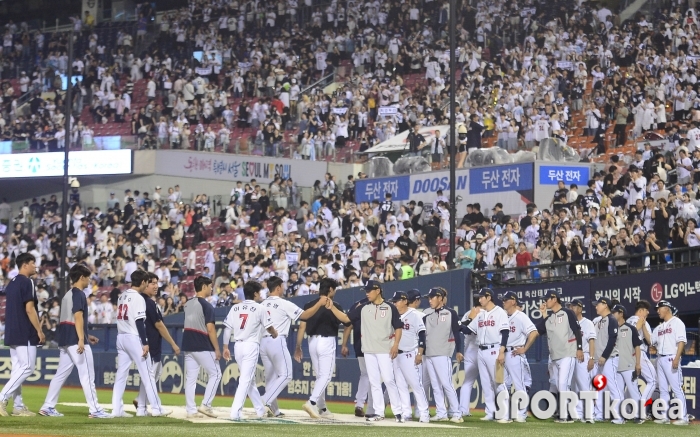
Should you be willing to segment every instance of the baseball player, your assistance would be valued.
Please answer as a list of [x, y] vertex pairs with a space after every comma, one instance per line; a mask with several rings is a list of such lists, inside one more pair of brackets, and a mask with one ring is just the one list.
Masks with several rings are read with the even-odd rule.
[[375, 416], [365, 416], [368, 422], [384, 420], [385, 404], [382, 387], [382, 381], [386, 387], [392, 411], [398, 423], [404, 423], [405, 419], [403, 414], [400, 397], [397, 389], [392, 362], [400, 352], [399, 344], [402, 336], [403, 326], [399, 313], [395, 306], [385, 301], [382, 296], [381, 283], [374, 281], [369, 281], [364, 290], [369, 303], [357, 308], [347, 315], [333, 306], [329, 307], [337, 319], [344, 323], [350, 323], [354, 320], [360, 320], [363, 334], [362, 351], [365, 356], [368, 376], [373, 397]]
[[662, 321], [654, 330], [651, 337], [652, 343], [656, 348], [658, 356], [656, 361], [657, 369], [657, 379], [659, 386], [660, 398], [670, 403], [669, 386], [676, 399], [680, 399], [681, 418], [672, 422], [667, 417], [654, 421], [659, 424], [689, 425], [687, 414], [686, 399], [683, 389], [683, 378], [680, 363], [687, 339], [685, 325], [681, 320], [674, 316], [675, 309], [667, 300], [661, 300], [656, 306], [658, 314]]
[[[505, 366], [510, 380], [517, 390], [529, 393], [531, 381], [532, 381], [529, 363], [525, 355], [538, 336], [536, 327], [529, 318], [529, 317], [518, 309], [518, 302], [517, 295], [512, 292], [507, 292], [502, 299], [504, 309], [508, 315], [510, 332], [508, 336], [508, 340], [505, 352]], [[511, 412], [514, 421], [523, 423], [526, 422], [527, 414], [527, 408], [523, 408], [517, 412]]]
[[[647, 383], [642, 394], [642, 399], [646, 400], [651, 399], [656, 387], [656, 370], [648, 356], [648, 347], [651, 343], [651, 329], [649, 324], [646, 320], [649, 314], [651, 306], [647, 300], [641, 300], [636, 303], [635, 310], [635, 314], [628, 318], [627, 322], [636, 328], [639, 334], [639, 337], [642, 342], [640, 346], [641, 354], [641, 377]], [[652, 406], [648, 406], [649, 412]]]
[[[474, 384], [479, 375], [478, 370], [478, 347], [477, 338], [473, 335], [464, 335], [464, 380], [460, 390], [459, 403], [460, 401], [460, 411], [463, 417], [471, 416], [470, 411], [471, 395]], [[481, 308], [478, 297], [473, 297], [473, 301], [472, 308]], [[466, 313], [460, 322], [465, 326], [470, 313]]]
[[9, 399], [13, 397], [13, 416], [33, 416], [36, 414], [29, 411], [23, 403], [21, 395], [21, 385], [34, 372], [36, 360], [36, 350], [38, 344], [44, 343], [45, 337], [40, 325], [37, 310], [38, 302], [33, 281], [29, 278], [36, 273], [35, 257], [29, 253], [24, 253], [17, 256], [15, 262], [19, 273], [10, 282], [5, 289], [6, 299], [6, 311], [4, 344], [10, 347], [11, 361], [12, 365], [10, 378], [0, 393], [0, 416], [9, 416], [7, 409]]
[[131, 365], [135, 363], [140, 376], [141, 382], [145, 387], [147, 397], [154, 417], [162, 417], [170, 415], [172, 411], [164, 409], [161, 404], [156, 385], [151, 378], [151, 371], [152, 361], [149, 356], [149, 348], [146, 333], [145, 321], [146, 317], [146, 306], [145, 301], [141, 294], [148, 285], [148, 273], [142, 270], [135, 270], [131, 276], [131, 288], [122, 293], [118, 300], [117, 326], [118, 330], [117, 340], [118, 364], [113, 390], [113, 404], [112, 417], [129, 417], [124, 411], [122, 399]]
[[235, 343], [234, 350], [235, 359], [238, 364], [240, 375], [231, 410], [230, 419], [236, 421], [241, 420], [241, 413], [246, 397], [249, 396], [258, 417], [265, 417], [266, 409], [256, 385], [255, 375], [260, 351], [260, 342], [264, 331], [268, 332], [274, 340], [277, 336], [277, 332], [274, 327], [270, 315], [263, 306], [256, 302], [260, 299], [261, 284], [255, 281], [248, 281], [244, 286], [244, 301], [233, 306], [224, 321], [223, 354], [225, 360], [229, 361], [231, 357], [228, 344], [232, 339]]
[[[456, 423], [463, 423], [456, 391], [452, 382], [452, 356], [456, 351], [456, 359], [459, 365], [463, 359], [463, 345], [458, 316], [454, 310], [445, 306], [447, 292], [442, 286], [429, 289], [428, 298], [430, 307], [433, 311], [423, 318], [426, 329], [425, 366], [427, 366], [436, 406], [436, 415], [429, 420], [433, 421], [450, 421]], [[449, 411], [445, 406], [447, 400]]]
[[[572, 386], [579, 392], [592, 390], [591, 382], [596, 373], [597, 365], [593, 356], [595, 351], [596, 332], [595, 327], [589, 319], [583, 317], [583, 303], [578, 299], [574, 299], [566, 305], [576, 316], [582, 337], [582, 349], [584, 357], [583, 362], [576, 360], [575, 365]], [[594, 418], [586, 419], [584, 415], [583, 404], [583, 400], [579, 400], [577, 407], [577, 415], [579, 420], [585, 423], [594, 423]]]
[[[360, 376], [357, 389], [355, 403], [355, 417], [365, 417], [364, 405], [367, 401], [367, 415], [374, 415], [372, 394], [369, 388], [369, 382], [364, 355], [362, 352], [361, 339], [361, 321], [357, 320], [344, 328], [341, 352], [342, 357], [347, 357], [349, 353], [347, 343], [351, 334], [353, 337], [353, 347], [358, 363], [360, 370]], [[367, 297], [354, 303], [351, 308], [351, 311], [369, 302]]]
[[[338, 284], [334, 279], [324, 278], [319, 285], [319, 295], [328, 297], [326, 305], [306, 320], [302, 319], [297, 334], [297, 339], [294, 358], [297, 362], [301, 362], [302, 353], [301, 346], [305, 333], [309, 333], [309, 350], [313, 369], [316, 374], [316, 379], [310, 399], [303, 405], [303, 409], [313, 418], [333, 418], [332, 413], [327, 409], [325, 399], [326, 388], [332, 378], [335, 363], [337, 339], [340, 322], [332, 310], [328, 308], [330, 304], [336, 309], [342, 312], [341, 306], [331, 300], [335, 294]], [[312, 300], [304, 306], [305, 311], [317, 304], [317, 300]]]
[[[596, 329], [596, 339], [597, 345], [594, 356], [598, 366], [598, 373], [603, 375], [607, 378], [607, 383], [604, 389], [598, 391], [598, 397], [595, 408], [595, 421], [603, 421], [604, 392], [609, 390], [611, 399], [619, 402], [624, 399], [624, 393], [618, 383], [617, 375], [617, 371], [619, 359], [619, 353], [616, 345], [619, 327], [616, 319], [611, 313], [612, 303], [607, 297], [601, 297], [595, 303], [597, 313], [600, 318], [595, 325]], [[614, 417], [612, 421], [615, 424], [620, 424], [625, 422], [619, 414], [619, 405], [617, 410], [612, 412]]]
[[[472, 308], [466, 321], [466, 330], [476, 335], [479, 349], [479, 371], [485, 404], [485, 416], [480, 420], [493, 421], [496, 410], [496, 395], [502, 391], [507, 390], [504, 383], [496, 383], [495, 378], [496, 367], [497, 363], [503, 366], [505, 362], [505, 351], [510, 333], [510, 326], [507, 313], [493, 302], [494, 294], [492, 290], [487, 288], [482, 288], [478, 294], [481, 308]], [[499, 423], [511, 423], [509, 416], [509, 400], [504, 404], [505, 412], [504, 417], [495, 421]]]
[[[142, 295], [146, 304], [146, 331], [149, 347], [149, 354], [152, 361], [151, 372], [154, 383], [157, 387], [162, 371], [162, 367], [161, 356], [162, 352], [161, 341], [163, 337], [171, 346], [175, 355], [180, 354], [180, 348], [172, 338], [163, 321], [162, 314], [154, 299], [158, 292], [158, 275], [148, 272], [149, 281], [147, 287]], [[137, 409], [136, 416], [144, 416], [148, 415], [147, 408], [147, 397], [145, 389], [145, 385], [141, 384], [137, 398], [134, 401], [134, 405]]]
[[94, 379], [95, 377], [93, 356], [90, 345], [98, 342], [97, 338], [88, 334], [87, 329], [88, 306], [86, 297], [83, 291], [90, 283], [91, 272], [84, 264], [76, 264], [69, 270], [69, 276], [72, 286], [62, 299], [56, 338], [57, 337], [60, 353], [58, 367], [49, 387], [46, 399], [39, 412], [41, 416], [58, 417], [64, 416], [55, 409], [61, 389], [74, 367], [78, 368], [79, 377], [89, 409], [89, 418], [105, 419], [112, 417], [98, 405]]
[[429, 422], [429, 405], [423, 389], [421, 378], [422, 374], [421, 368], [423, 354], [425, 349], [425, 327], [421, 313], [409, 305], [419, 303], [421, 298], [420, 294], [413, 290], [406, 292], [395, 292], [391, 300], [398, 310], [403, 326], [402, 336], [399, 344], [400, 354], [393, 360], [393, 364], [396, 382], [401, 402], [401, 408], [405, 419], [410, 418], [412, 409], [409, 388], [413, 391], [416, 402], [417, 413], [420, 422]]
[[[540, 306], [542, 318], [537, 325], [539, 335], [547, 335], [550, 358], [552, 362], [550, 369], [550, 374], [557, 383], [557, 389], [559, 393], [570, 390], [576, 360], [582, 362], [584, 358], [582, 347], [582, 338], [575, 314], [569, 309], [562, 307], [560, 295], [555, 291], [551, 291], [545, 296], [545, 300]], [[572, 423], [565, 411], [560, 411], [560, 416], [556, 423]], [[550, 316], [549, 310], [553, 311]]]
[[[619, 356], [617, 371], [618, 378], [622, 380], [622, 384], [618, 381], [621, 393], [625, 393], [625, 387], [631, 398], [638, 403], [642, 397], [636, 379], [641, 373], [641, 353], [640, 346], [642, 342], [635, 327], [625, 321], [625, 310], [624, 306], [618, 304], [613, 307], [612, 313], [618, 323], [618, 334], [616, 344]], [[633, 419], [635, 424], [640, 424], [644, 423], [644, 419], [638, 417]]]
[[[185, 303], [184, 308], [185, 318], [182, 345], [181, 349], [184, 353], [185, 367], [185, 391], [186, 411], [189, 418], [198, 418], [197, 412], [210, 417], [217, 417], [212, 408], [212, 403], [222, 376], [220, 364], [221, 354], [216, 332], [214, 308], [206, 299], [211, 296], [213, 288], [212, 280], [204, 276], [198, 276], [194, 281], [196, 295]], [[201, 366], [208, 375], [207, 385], [201, 406], [197, 408], [195, 398], [197, 380]]]
[[260, 348], [260, 355], [265, 371], [265, 394], [262, 398], [266, 408], [266, 412], [269, 417], [279, 417], [283, 416], [279, 409], [276, 398], [292, 379], [292, 362], [286, 341], [292, 322], [296, 322], [300, 317], [308, 318], [315, 314], [320, 308], [325, 307], [327, 298], [323, 295], [314, 306], [304, 311], [293, 303], [283, 298], [285, 291], [284, 282], [278, 277], [271, 277], [267, 282], [269, 293], [267, 298], [262, 302], [262, 306], [266, 309], [278, 334], [274, 339], [271, 334], [265, 333], [262, 338]]

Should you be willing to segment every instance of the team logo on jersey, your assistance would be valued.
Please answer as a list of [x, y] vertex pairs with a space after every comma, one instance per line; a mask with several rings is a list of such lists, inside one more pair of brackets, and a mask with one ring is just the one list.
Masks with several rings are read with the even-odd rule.
[[381, 309], [380, 310], [380, 317], [384, 318], [386, 315], [386, 310], [387, 309], [383, 308]]
[[557, 316], [557, 323], [563, 323], [563, 316]]
[[479, 321], [479, 325], [478, 323], [479, 328], [486, 327], [491, 327], [495, 326], [495, 321], [493, 320], [488, 320], [484, 321]]

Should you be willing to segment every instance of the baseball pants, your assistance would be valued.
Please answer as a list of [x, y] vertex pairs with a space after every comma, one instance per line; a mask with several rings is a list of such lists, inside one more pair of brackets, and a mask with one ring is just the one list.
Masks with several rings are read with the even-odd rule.
[[654, 392], [657, 386], [657, 377], [656, 370], [648, 357], [646, 352], [642, 351], [640, 360], [642, 377], [646, 383], [646, 386], [642, 394], [642, 399], [646, 400], [651, 399]]
[[[436, 407], [436, 417], [462, 417], [459, 408], [459, 404], [456, 391], [453, 385], [452, 376], [452, 362], [451, 357], [443, 356], [433, 356], [429, 357], [425, 357], [425, 364], [428, 368], [434, 398]], [[448, 404], [446, 409], [445, 401], [446, 399]]]
[[[598, 373], [604, 375], [607, 380], [607, 386], [602, 390], [598, 391], [598, 397], [595, 409], [595, 419], [603, 419], [604, 393], [609, 390], [611, 399], [620, 401], [624, 399], [623, 387], [620, 387], [617, 370], [619, 358], [618, 356], [607, 358], [603, 367], [598, 366]], [[615, 419], [619, 418], [619, 406], [617, 411], [611, 413], [614, 415], [618, 415], [612, 419]]]
[[16, 409], [24, 407], [21, 394], [21, 385], [35, 370], [37, 346], [26, 345], [28, 346], [11, 346], [10, 350], [12, 370], [8, 381], [0, 392], [0, 401], [6, 401], [13, 397], [13, 408]]
[[265, 393], [262, 398], [265, 405], [269, 405], [275, 414], [280, 413], [277, 401], [277, 397], [287, 386], [292, 379], [292, 360], [286, 342], [287, 336], [280, 336], [273, 338], [270, 336], [264, 336], [261, 341], [260, 352], [261, 360], [265, 369]]
[[355, 406], [359, 408], [364, 408], [365, 400], [367, 403], [366, 415], [375, 415], [372, 394], [370, 388], [366, 364], [364, 356], [361, 357], [358, 357], [358, 362], [360, 370], [360, 376], [356, 397]]
[[210, 407], [215, 396], [222, 376], [220, 364], [217, 362], [215, 352], [207, 351], [199, 351], [195, 352], [186, 352], [184, 357], [186, 378], [185, 381], [185, 390], [186, 410], [188, 414], [194, 414], [198, 411], [195, 399], [196, 388], [200, 367], [207, 373], [208, 379], [204, 396], [202, 400], [202, 406]]
[[470, 413], [471, 395], [474, 384], [479, 375], [478, 364], [478, 345], [473, 342], [469, 342], [465, 348], [464, 357], [464, 380], [460, 390], [459, 400], [460, 404], [460, 412], [464, 415], [469, 415]]
[[[618, 377], [623, 380], [620, 386], [621, 392], [623, 395], [622, 400], [628, 398], [624, 394], [626, 389], [629, 395], [629, 398], [633, 399], [638, 406], [641, 399], [641, 394], [639, 390], [639, 386], [636, 380], [633, 380], [633, 376], [634, 370], [628, 370], [626, 371], [618, 372]], [[639, 412], [640, 416], [635, 418], [645, 417], [646, 413], [643, 411]]]
[[[531, 382], [530, 371], [530, 367], [525, 356], [523, 355], [513, 355], [513, 350], [520, 347], [507, 347], [505, 354], [505, 367], [509, 376], [510, 382], [514, 386], [516, 391], [528, 392], [529, 386], [526, 385], [529, 379]], [[523, 418], [527, 418], [527, 407], [517, 411], [517, 417]], [[516, 412], [512, 412], [514, 420], [516, 417]]]
[[421, 365], [415, 365], [415, 361], [417, 350], [401, 353], [392, 361], [396, 383], [400, 399], [402, 413], [405, 419], [410, 419], [412, 408], [409, 387], [413, 392], [416, 401], [416, 413], [421, 418], [429, 418], [429, 406], [423, 389]]
[[[140, 413], [145, 414], [148, 404], [148, 399], [146, 393], [145, 387], [142, 383], [139, 389], [139, 393], [136, 399], [137, 401], [137, 414]], [[162, 361], [152, 362], [150, 369], [151, 377], [157, 389], [159, 384], [160, 378], [162, 371]]]
[[265, 414], [265, 407], [257, 387], [256, 380], [256, 373], [260, 347], [259, 343], [246, 341], [235, 342], [234, 353], [235, 360], [238, 364], [240, 376], [232, 405], [231, 414], [230, 416], [232, 420], [240, 420], [246, 397], [250, 397], [252, 403], [258, 417], [263, 417]]
[[[325, 397], [326, 389], [332, 378], [335, 361], [337, 337], [326, 337], [315, 335], [310, 338], [309, 343], [309, 351], [313, 369], [316, 373], [316, 381], [311, 395], [309, 400], [315, 402], [319, 410], [326, 408], [326, 404]], [[365, 363], [367, 361], [365, 356]]]
[[[496, 348], [486, 349], [485, 350], [479, 349], [478, 358], [478, 365], [485, 405], [485, 416], [493, 419], [497, 410], [496, 405], [496, 395], [502, 391], [507, 390], [505, 384], [497, 384], [495, 381], [495, 373], [499, 349], [498, 345]], [[506, 399], [505, 412], [503, 418], [509, 418], [509, 395]]]
[[[572, 383], [575, 367], [577, 361], [575, 357], [564, 357], [556, 360], [552, 360], [550, 368], [550, 386], [553, 381], [556, 385], [557, 392], [560, 393], [570, 391]], [[566, 419], [566, 417], [560, 417], [562, 419]]]
[[669, 385], [675, 397], [681, 401], [681, 416], [687, 420], [687, 409], [686, 398], [683, 389], [683, 381], [682, 370], [680, 364], [677, 369], [673, 369], [672, 364], [675, 355], [659, 355], [656, 361], [657, 367], [658, 383], [660, 396], [668, 405], [670, 401]]
[[[597, 364], [595, 364], [589, 373], [587, 365], [588, 366], [590, 355], [584, 352], [584, 362], [575, 361], [573, 380], [571, 386], [577, 392], [593, 390], [591, 383], [593, 378], [596, 374]], [[577, 419], [584, 419], [584, 400], [579, 400], [577, 407]], [[590, 413], [588, 412], [591, 418]]]
[[151, 378], [151, 371], [152, 361], [148, 353], [144, 358], [141, 342], [138, 335], [120, 333], [117, 337], [118, 365], [113, 390], [112, 404], [113, 404], [112, 416], [120, 416], [124, 414], [123, 404], [122, 400], [131, 364], [135, 363], [140, 376], [141, 385], [144, 385], [148, 401], [151, 405], [153, 415], [160, 415], [163, 411], [155, 383]]
[[61, 388], [71, 373], [74, 367], [77, 367], [80, 381], [89, 409], [90, 415], [102, 410], [98, 403], [95, 385], [95, 377], [93, 355], [89, 345], [84, 345], [84, 351], [81, 355], [77, 352], [78, 344], [66, 347], [61, 347], [58, 365], [55, 375], [51, 381], [45, 401], [40, 410], [54, 408], [57, 404]]
[[375, 414], [384, 417], [385, 413], [385, 403], [383, 394], [382, 381], [386, 387], [389, 397], [392, 413], [396, 416], [402, 415], [401, 401], [395, 380], [394, 371], [391, 357], [388, 353], [384, 354], [369, 354], [365, 353], [365, 360], [370, 387], [372, 394]]

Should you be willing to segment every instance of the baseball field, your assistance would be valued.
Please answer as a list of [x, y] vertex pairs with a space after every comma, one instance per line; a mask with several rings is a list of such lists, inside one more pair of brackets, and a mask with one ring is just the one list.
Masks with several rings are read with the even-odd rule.
[[[389, 417], [384, 421], [372, 425], [352, 416], [354, 404], [329, 403], [329, 409], [336, 415], [333, 420], [314, 421], [300, 410], [302, 401], [280, 401], [280, 407], [286, 414], [285, 419], [250, 419], [240, 422], [212, 419], [184, 420], [184, 399], [182, 395], [162, 394], [161, 398], [164, 405], [173, 410], [173, 418], [136, 417], [104, 420], [88, 419], [83, 390], [74, 388], [63, 388], [57, 408], [66, 417], [0, 417], [0, 436], [73, 436], [108, 437], [145, 436], [152, 437], [205, 436], [209, 437], [231, 433], [248, 437], [279, 435], [302, 435], [306, 437], [341, 437], [363, 436], [377, 432], [383, 437], [406, 437], [431, 435], [450, 436], [462, 436], [466, 435], [491, 436], [555, 435], [559, 437], [572, 436], [632, 436], [661, 435], [696, 436], [698, 432], [697, 424], [686, 427], [663, 426], [648, 422], [642, 425], [584, 424], [556, 424], [551, 421], [539, 421], [530, 417], [528, 423], [500, 424], [480, 421], [481, 414], [477, 412], [462, 424], [441, 423], [422, 426], [416, 422], [399, 424]], [[46, 387], [32, 387], [24, 386], [23, 393], [25, 403], [34, 413], [40, 409], [47, 391]], [[214, 406], [225, 420], [233, 398], [220, 396], [215, 399]], [[111, 402], [111, 390], [98, 390], [99, 402], [108, 408]], [[126, 405], [136, 394], [132, 392], [127, 392], [124, 397]], [[134, 411], [133, 406], [127, 405], [127, 411]]]

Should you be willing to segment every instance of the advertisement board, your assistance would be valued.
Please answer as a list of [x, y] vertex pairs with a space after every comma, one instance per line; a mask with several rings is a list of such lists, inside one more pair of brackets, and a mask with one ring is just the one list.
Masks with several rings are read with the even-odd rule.
[[[132, 149], [120, 149], [118, 150], [83, 151], [71, 152], [69, 156], [69, 173], [72, 176], [132, 174]], [[64, 152], [49, 152], [47, 153], [26, 153], [7, 155], [0, 155], [0, 178], [49, 177], [63, 175], [64, 167]]]
[[327, 171], [327, 162], [321, 161], [291, 160], [293, 159], [230, 154], [183, 151], [177, 150], [157, 150], [156, 155], [156, 174], [171, 176], [177, 176], [206, 179], [238, 181], [249, 182], [252, 178], [261, 183], [268, 183], [274, 180], [275, 175], [279, 175], [285, 178], [292, 178], [299, 187], [312, 187], [316, 180], [324, 181], [324, 175]]
[[[504, 204], [504, 212], [508, 214], [518, 214], [524, 212], [526, 204], [534, 200], [533, 162], [498, 166], [479, 167], [468, 169], [461, 169], [456, 172], [456, 195], [462, 197], [462, 203], [480, 203], [484, 212], [498, 202]], [[451, 185], [449, 171], [438, 171], [422, 173], [361, 180], [356, 181], [356, 201], [384, 200], [385, 193], [390, 192], [394, 202], [405, 203], [411, 200], [432, 203], [441, 189], [446, 197]], [[464, 214], [464, 207], [457, 204], [458, 214]], [[492, 195], [499, 192], [497, 198]]]
[[[580, 188], [587, 187], [588, 182], [590, 179], [590, 168], [578, 166], [574, 167], [549, 165], [541, 165], [539, 168], [539, 183], [543, 185], [557, 185], [559, 181], [563, 181], [568, 188], [572, 184], [577, 184]], [[585, 193], [585, 191], [580, 192]]]

